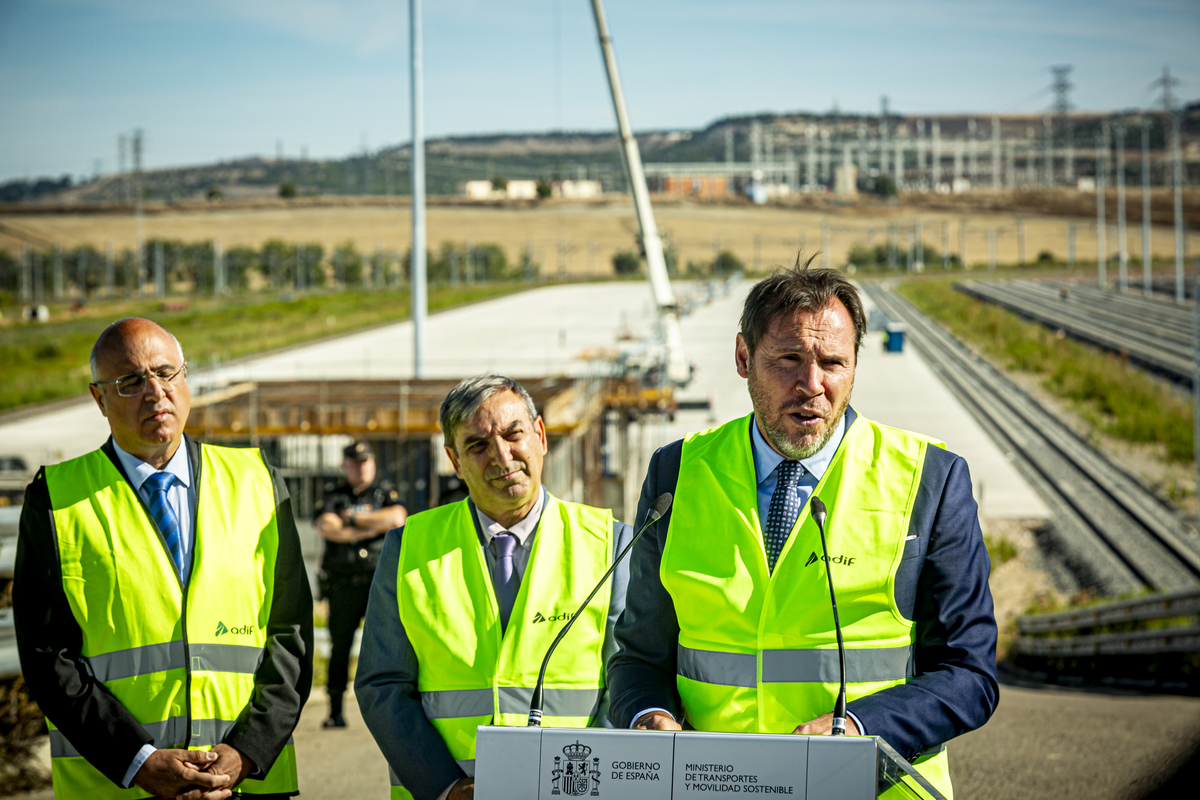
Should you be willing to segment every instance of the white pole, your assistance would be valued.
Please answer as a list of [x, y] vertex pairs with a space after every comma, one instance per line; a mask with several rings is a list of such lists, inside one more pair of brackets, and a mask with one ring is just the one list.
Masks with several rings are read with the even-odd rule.
[[1128, 287], [1128, 255], [1126, 226], [1124, 141], [1125, 130], [1123, 125], [1118, 124], [1115, 130], [1116, 136], [1117, 160], [1118, 238], [1119, 275], [1119, 291], [1125, 291]]
[[142, 163], [142, 132], [140, 128], [134, 131], [132, 143], [133, 147], [134, 177], [135, 235], [136, 248], [135, 261], [137, 294], [141, 296], [143, 276], [145, 265], [145, 250], [143, 234], [143, 196], [141, 171]]
[[941, 155], [940, 124], [939, 120], [932, 123], [932, 145], [931, 166], [933, 190], [936, 192], [941, 180]]
[[1152, 293], [1152, 265], [1151, 224], [1150, 174], [1149, 157], [1149, 121], [1145, 116], [1142, 121], [1142, 257], [1144, 293], [1148, 298]]
[[1180, 143], [1181, 112], [1177, 111], [1173, 114], [1172, 123], [1172, 149], [1174, 184], [1175, 251], [1176, 271], [1176, 302], [1181, 303], [1185, 302], [1184, 283], [1184, 224], [1182, 208], [1182, 196], [1181, 192], [1182, 178]]
[[1107, 281], [1106, 270], [1107, 253], [1106, 248], [1105, 189], [1105, 172], [1104, 159], [1106, 143], [1104, 137], [1098, 135], [1096, 143], [1096, 171], [1097, 223], [1096, 222], [1098, 284], [1101, 289], [1106, 288]]
[[57, 301], [62, 299], [63, 295], [63, 259], [61, 245], [55, 241], [53, 246], [52, 269], [53, 298]]
[[895, 140], [895, 150], [893, 166], [894, 168], [894, 181], [897, 192], [901, 192], [904, 175], [904, 156], [902, 140], [897, 136]]
[[999, 189], [1001, 186], [1001, 175], [1000, 134], [1000, 121], [998, 116], [994, 116], [991, 123], [992, 143], [991, 153], [992, 175], [992, 185], [993, 189]]
[[1192, 315], [1193, 327], [1193, 369], [1192, 373], [1194, 460], [1194, 469], [1196, 473], [1196, 493], [1200, 497], [1200, 300], [1200, 256], [1195, 261], [1193, 284], [1193, 311]]
[[427, 305], [425, 190], [425, 161], [423, 123], [423, 56], [421, 0], [410, 0], [411, 110], [412, 145], [411, 172], [412, 240], [410, 266], [411, 292], [411, 311], [414, 327], [414, 378], [425, 378], [425, 345]]
[[28, 303], [32, 298], [32, 285], [30, 247], [26, 244], [22, 244], [21, 249], [21, 267], [19, 291], [19, 298], [22, 303]]

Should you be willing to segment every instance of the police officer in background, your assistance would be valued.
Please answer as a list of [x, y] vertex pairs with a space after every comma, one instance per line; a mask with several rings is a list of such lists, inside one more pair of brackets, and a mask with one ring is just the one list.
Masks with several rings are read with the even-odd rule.
[[342, 467], [346, 480], [326, 493], [323, 508], [316, 521], [317, 530], [325, 541], [321, 572], [321, 591], [328, 604], [328, 627], [331, 643], [327, 685], [330, 704], [330, 714], [323, 724], [324, 728], [344, 728], [343, 697], [348, 677], [349, 657], [354, 635], [366, 611], [372, 580], [387, 531], [402, 526], [407, 518], [406, 508], [400, 504], [397, 493], [387, 481], [377, 481], [374, 454], [368, 442], [357, 442], [345, 447]]

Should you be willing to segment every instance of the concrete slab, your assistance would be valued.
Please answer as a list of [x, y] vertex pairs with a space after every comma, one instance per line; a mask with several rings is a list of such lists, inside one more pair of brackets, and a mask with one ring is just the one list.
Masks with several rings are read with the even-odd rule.
[[[429, 318], [427, 375], [444, 378], [492, 370], [513, 375], [583, 374], [590, 368], [584, 354], [614, 348], [620, 335], [641, 339], [653, 330], [652, 302], [648, 286], [642, 281], [545, 287], [436, 314]], [[898, 355], [883, 355], [875, 339], [864, 343], [852, 404], [862, 413], [881, 422], [940, 438], [969, 462], [984, 516], [1038, 518], [1048, 515], [1043, 504], [995, 445], [912, 350]], [[674, 422], [657, 421], [641, 430], [641, 466], [655, 448], [692, 432], [750, 413], [751, 405], [745, 381], [736, 375], [733, 353], [742, 304], [752, 282], [743, 281], [683, 319], [681, 327], [687, 352], [698, 368], [692, 385], [681, 394], [686, 398], [711, 400], [711, 412], [679, 412]], [[192, 385], [251, 379], [320, 378], [398, 378], [412, 375], [412, 325], [407, 321], [194, 375]], [[4, 451], [24, 455], [31, 464], [50, 463], [91, 451], [107, 437], [107, 424], [90, 402], [0, 426]], [[679, 295], [699, 294], [703, 287], [695, 284], [678, 284]]]
[[[516, 376], [552, 374], [583, 374], [589, 365], [579, 357], [592, 350], [613, 349], [619, 333], [641, 339], [653, 332], [652, 300], [648, 285], [642, 281], [545, 287], [431, 315], [428, 324], [428, 377], [451, 377], [494, 370]], [[401, 322], [216, 369], [194, 372], [189, 379], [195, 391], [204, 385], [251, 379], [337, 379], [410, 377], [413, 373], [413, 327], [411, 322]], [[100, 446], [108, 435], [107, 423], [91, 401], [0, 426], [4, 454], [22, 455], [30, 465], [52, 463], [84, 454]], [[689, 287], [680, 286], [681, 297]]]

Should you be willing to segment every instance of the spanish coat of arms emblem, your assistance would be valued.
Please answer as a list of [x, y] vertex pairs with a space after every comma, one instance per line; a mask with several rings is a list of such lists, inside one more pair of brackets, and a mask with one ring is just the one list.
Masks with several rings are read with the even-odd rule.
[[552, 796], [563, 794], [574, 797], [581, 797], [589, 794], [594, 797], [599, 797], [599, 788], [600, 774], [598, 757], [591, 758], [590, 765], [591, 748], [578, 742], [563, 748], [563, 757], [554, 756]]

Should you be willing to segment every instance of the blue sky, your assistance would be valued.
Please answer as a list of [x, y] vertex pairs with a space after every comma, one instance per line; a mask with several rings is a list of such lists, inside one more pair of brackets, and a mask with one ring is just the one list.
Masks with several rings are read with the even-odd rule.
[[[116, 168], [117, 135], [141, 126], [145, 132], [145, 163], [148, 168], [202, 163], [254, 154], [274, 155], [278, 139], [289, 156], [334, 157], [408, 140], [408, 1], [371, 0], [0, 0], [0, 178], [92, 173], [97, 158], [106, 174]], [[607, 0], [606, 5], [634, 129], [694, 128], [729, 114], [763, 111], [822, 110], [876, 111], [884, 94], [901, 113], [1022, 111], [1048, 108], [1051, 64], [1073, 64], [1074, 103], [1082, 109], [1137, 108], [1155, 101], [1149, 85], [1167, 64], [1182, 81], [1181, 96], [1200, 99], [1200, 3], [1195, 0], [1054, 0], [908, 0], [795, 1]], [[588, 0], [425, 0], [426, 134], [430, 135], [508, 131], [607, 130], [614, 126]]]

